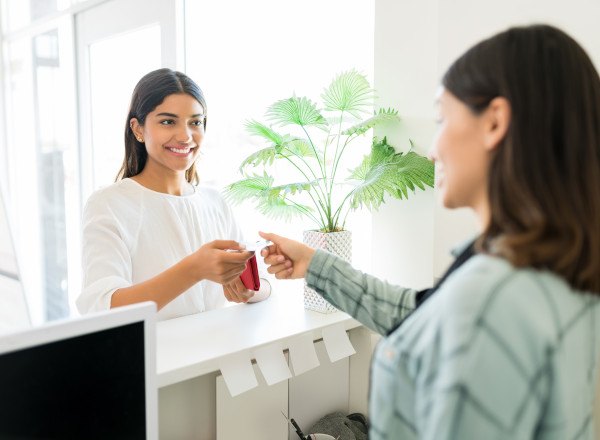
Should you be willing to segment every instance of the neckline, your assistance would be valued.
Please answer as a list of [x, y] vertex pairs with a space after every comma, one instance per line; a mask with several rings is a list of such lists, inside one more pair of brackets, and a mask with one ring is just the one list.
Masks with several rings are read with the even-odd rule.
[[166, 197], [179, 199], [192, 197], [196, 195], [197, 191], [196, 186], [190, 183], [188, 184], [192, 187], [193, 191], [192, 193], [183, 195], [177, 195], [165, 193], [153, 190], [149, 188], [130, 178], [125, 178], [121, 182], [129, 181], [135, 186], [147, 192]]

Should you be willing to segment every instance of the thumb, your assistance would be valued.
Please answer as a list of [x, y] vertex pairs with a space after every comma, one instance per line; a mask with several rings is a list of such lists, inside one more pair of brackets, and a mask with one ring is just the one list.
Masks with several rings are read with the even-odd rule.
[[271, 241], [275, 244], [280, 244], [281, 241], [283, 237], [273, 233], [270, 233], [259, 231], [259, 235], [263, 238], [267, 240]]

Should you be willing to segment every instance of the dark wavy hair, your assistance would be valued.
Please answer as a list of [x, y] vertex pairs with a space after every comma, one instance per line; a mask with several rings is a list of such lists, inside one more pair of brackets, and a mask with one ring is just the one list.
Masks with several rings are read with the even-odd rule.
[[511, 120], [506, 136], [493, 154], [488, 177], [488, 191], [491, 215], [489, 224], [477, 243], [478, 250], [503, 257], [517, 267], [531, 267], [550, 270], [564, 278], [574, 289], [600, 293], [600, 78], [587, 54], [577, 42], [561, 30], [545, 24], [509, 29], [477, 44], [455, 61], [441, 80], [444, 87], [477, 114], [483, 111], [495, 97], [503, 97], [510, 102]]
[[[140, 79], [133, 92], [125, 126], [125, 156], [120, 170], [117, 175], [116, 180], [136, 176], [144, 169], [147, 159], [147, 153], [145, 145], [137, 140], [130, 125], [130, 120], [135, 117], [140, 125], [144, 125], [147, 115], [163, 102], [166, 97], [173, 94], [187, 94], [198, 100], [204, 111], [204, 129], [206, 129], [206, 120], [207, 108], [204, 96], [198, 85], [185, 74], [166, 68], [162, 68], [149, 73]], [[195, 163], [185, 172], [186, 180], [191, 183], [198, 183], [199, 179], [196, 170]]]

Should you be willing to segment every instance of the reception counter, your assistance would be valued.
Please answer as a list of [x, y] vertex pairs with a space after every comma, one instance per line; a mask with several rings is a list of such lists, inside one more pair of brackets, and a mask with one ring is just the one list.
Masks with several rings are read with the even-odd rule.
[[[157, 323], [157, 367], [159, 391], [159, 420], [161, 439], [234, 439], [278, 439], [293, 438], [297, 435], [290, 430], [286, 417], [292, 417], [306, 429], [324, 415], [334, 411], [366, 413], [368, 374], [374, 339], [372, 334], [344, 312], [326, 314], [304, 310], [301, 281], [275, 282], [272, 295], [268, 300], [254, 304], [238, 304], [221, 309]], [[296, 376], [292, 369], [292, 378], [268, 385], [260, 366], [254, 361], [262, 350], [280, 350], [288, 361], [290, 344], [300, 339], [312, 341], [317, 354], [319, 366]], [[225, 367], [247, 359], [248, 368], [253, 368], [258, 385], [234, 396], [220, 372]], [[322, 340], [324, 332], [346, 330], [356, 353], [331, 363], [332, 352], [336, 349], [331, 342]]]

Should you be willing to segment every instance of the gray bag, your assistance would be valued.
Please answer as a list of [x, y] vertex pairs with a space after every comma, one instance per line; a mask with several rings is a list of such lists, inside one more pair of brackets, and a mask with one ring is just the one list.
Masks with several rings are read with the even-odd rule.
[[311, 433], [321, 433], [330, 435], [341, 440], [367, 440], [368, 436], [368, 423], [365, 416], [359, 413], [354, 413], [347, 416], [340, 412], [336, 412], [325, 416], [318, 421], [309, 431]]

